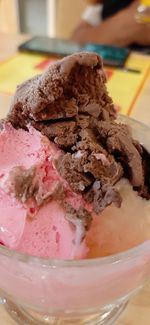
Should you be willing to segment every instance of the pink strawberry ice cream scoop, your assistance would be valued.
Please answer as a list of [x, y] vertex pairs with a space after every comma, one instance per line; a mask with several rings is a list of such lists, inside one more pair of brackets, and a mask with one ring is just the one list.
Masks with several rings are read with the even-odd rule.
[[[78, 257], [84, 257], [87, 251], [84, 241], [77, 246], [75, 242], [76, 236], [75, 227], [71, 227], [67, 219], [67, 210], [68, 206], [79, 209], [82, 201], [77, 195], [73, 197], [69, 191], [69, 187], [60, 177], [54, 165], [54, 162], [60, 154], [60, 150], [37, 131], [31, 127], [28, 132], [21, 129], [16, 130], [9, 124], [5, 124], [0, 134], [0, 228], [0, 241], [7, 246], [33, 255], [67, 259]], [[78, 199], [78, 203], [74, 202]]]
[[[133, 246], [147, 237], [146, 227], [148, 220], [144, 213], [142, 227], [139, 214], [137, 218], [137, 224], [135, 236], [138, 240], [132, 240], [133, 233], [129, 232], [133, 209], [126, 209], [129, 198], [126, 192], [132, 195], [133, 206], [137, 207], [146, 206], [146, 211], [149, 211], [150, 186], [147, 176], [150, 172], [149, 164], [150, 160], [149, 155], [139, 142], [133, 139], [131, 130], [127, 125], [117, 122], [115, 109], [112, 100], [109, 96], [105, 85], [106, 79], [101, 58], [94, 53], [79, 53], [62, 59], [51, 65], [44, 73], [29, 80], [18, 87], [12, 102], [9, 114], [0, 127], [0, 241], [7, 246], [32, 255], [63, 259], [70, 259], [101, 256], [111, 254]], [[126, 228], [129, 236], [120, 235]], [[117, 226], [113, 226], [117, 221]]]
[[20, 240], [23, 233], [25, 224], [26, 216], [26, 211], [25, 209], [19, 201], [14, 198], [12, 198], [5, 192], [1, 189], [0, 190], [0, 242], [6, 246], [12, 248], [16, 248]]

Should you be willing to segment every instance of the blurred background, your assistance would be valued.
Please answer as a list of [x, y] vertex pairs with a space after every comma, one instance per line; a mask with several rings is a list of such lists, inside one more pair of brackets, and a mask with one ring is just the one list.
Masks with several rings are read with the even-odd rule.
[[61, 38], [69, 38], [73, 30], [77, 24], [86, 5], [86, 2], [82, 0], [74, 0], [76, 1], [68, 0], [0, 0], [0, 31], [7, 32], [22, 32], [22, 33], [43, 35], [54, 36]]
[[[45, 52], [41, 52], [34, 48], [34, 53], [31, 53], [31, 48], [21, 50], [19, 45], [36, 35], [68, 40], [72, 38], [76, 43], [74, 48], [73, 43], [59, 42], [55, 48], [62, 51], [56, 53], [63, 56], [64, 52], [71, 48], [72, 53], [78, 51], [74, 49], [89, 51], [95, 51], [103, 57], [105, 69], [108, 81], [107, 86], [108, 90], [114, 101], [117, 110], [122, 113], [138, 118], [145, 123], [150, 123], [149, 97], [150, 91], [150, 55], [150, 34], [150, 0], [53, 0], [0, 0], [0, 104], [7, 109], [9, 108], [10, 98], [14, 93], [17, 85], [29, 78], [43, 71], [49, 64], [54, 62], [58, 57], [54, 51]], [[50, 45], [54, 45], [52, 39], [46, 39], [40, 42], [40, 48]], [[4, 113], [0, 111], [0, 118]], [[116, 48], [116, 45], [122, 48]], [[115, 46], [112, 50], [112, 45]]]

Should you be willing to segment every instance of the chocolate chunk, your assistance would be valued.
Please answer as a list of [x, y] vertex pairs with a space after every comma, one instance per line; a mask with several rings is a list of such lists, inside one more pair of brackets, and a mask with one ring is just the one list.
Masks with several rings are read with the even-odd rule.
[[71, 205], [67, 204], [65, 206], [66, 213], [65, 217], [76, 230], [75, 241], [74, 240], [75, 245], [79, 245], [83, 240], [85, 238], [86, 230], [87, 232], [90, 228], [92, 221], [92, 217], [90, 213], [84, 208], [80, 208], [77, 210], [74, 209]]
[[73, 191], [77, 192], [78, 193], [83, 193], [92, 183], [92, 179], [87, 175], [83, 173], [78, 171], [78, 169], [75, 169], [74, 159], [70, 153], [67, 153], [67, 154], [60, 156], [58, 160], [55, 163], [57, 170], [64, 179], [66, 179]]
[[113, 156], [108, 154], [107, 152], [97, 140], [93, 130], [91, 129], [84, 129], [79, 133], [80, 137], [80, 140], [73, 148], [76, 153], [72, 156], [74, 158], [74, 162], [78, 161], [79, 166], [82, 166], [82, 169], [79, 170], [83, 172], [90, 174], [94, 177], [94, 179], [104, 180], [105, 178], [105, 181], [109, 179], [110, 184], [114, 184], [122, 177], [123, 173], [123, 170], [120, 163], [117, 163], [113, 157]]
[[[123, 169], [120, 163], [115, 161], [114, 157], [105, 150], [98, 141], [94, 133], [94, 130], [86, 128], [82, 128], [79, 133], [78, 136], [80, 140], [72, 148], [73, 152], [67, 153], [60, 157], [56, 163], [56, 167], [61, 176], [66, 179], [70, 186], [74, 191], [78, 193], [85, 194], [86, 200], [90, 200], [90, 204], [91, 202], [96, 213], [101, 211], [103, 206], [105, 207], [114, 201], [120, 200], [120, 196], [116, 189], [112, 187], [123, 175]], [[98, 188], [97, 195], [96, 197], [95, 189], [93, 193], [93, 183], [97, 185], [96, 180], [100, 181], [101, 184], [103, 184], [102, 188]]]
[[38, 206], [41, 206], [42, 204], [55, 199], [56, 200], [60, 202], [64, 200], [66, 195], [65, 190], [61, 183], [56, 183], [55, 187], [51, 187], [53, 188], [46, 192], [45, 192], [43, 187], [43, 191], [41, 191], [41, 188], [38, 179], [36, 175], [36, 168], [32, 167], [26, 170], [23, 167], [19, 166], [13, 168], [10, 173], [10, 188], [13, 193], [14, 193], [15, 197], [19, 199], [20, 201], [24, 203], [28, 201], [31, 198], [35, 200]]
[[77, 126], [78, 124], [79, 130], [78, 130], [79, 132], [81, 128], [82, 129], [90, 128], [91, 123], [92, 121], [91, 116], [85, 115], [81, 113], [80, 114], [76, 116]]
[[126, 167], [129, 173], [129, 178], [133, 186], [138, 187], [139, 187], [143, 186], [144, 182], [143, 172], [142, 165], [142, 160], [139, 152], [137, 149], [137, 143], [135, 147], [135, 143], [132, 139], [132, 137], [129, 129], [126, 125], [120, 124], [113, 122], [104, 122], [102, 121], [98, 123], [98, 130], [100, 139], [104, 142], [109, 153], [115, 155], [113, 156], [118, 157], [119, 161], [123, 163]]
[[36, 122], [32, 121], [32, 126], [33, 126], [40, 131], [51, 140], [55, 142], [57, 144], [62, 148], [69, 147], [73, 146], [76, 142], [77, 140], [77, 136], [76, 123], [73, 121], [68, 121], [50, 122]]
[[138, 190], [139, 195], [143, 197], [143, 198], [150, 199], [150, 154], [145, 148], [141, 146], [142, 148], [142, 154], [141, 152], [142, 159], [142, 163], [144, 178], [144, 186], [139, 189], [136, 188], [136, 190]]
[[[65, 118], [70, 118], [76, 116], [78, 113], [78, 107], [76, 104], [76, 103], [75, 99], [69, 99], [68, 97], [67, 101], [64, 96], [60, 100], [56, 100], [53, 104], [47, 104], [45, 108], [41, 111], [34, 114], [33, 117], [36, 121], [53, 120]], [[62, 109], [63, 106], [63, 111]]]
[[108, 178], [110, 182], [110, 184], [114, 184], [120, 179], [123, 174], [123, 171], [121, 165], [116, 163], [112, 158], [112, 161], [108, 160], [105, 156], [101, 156], [104, 154], [97, 154], [97, 159], [94, 155], [89, 159], [90, 161], [86, 163], [84, 167], [84, 171], [87, 173], [91, 173], [94, 177], [96, 179], [104, 180], [107, 182]]
[[143, 151], [144, 149], [140, 143], [136, 140], [132, 139], [133, 143], [133, 144], [139, 153], [141, 157], [143, 155]]
[[97, 103], [92, 102], [88, 103], [84, 108], [83, 106], [82, 112], [86, 112], [90, 115], [96, 118], [98, 118], [102, 110], [102, 107]]
[[38, 190], [38, 182], [36, 178], [36, 169], [33, 167], [27, 170], [20, 166], [21, 167], [17, 166], [19, 167], [15, 167], [11, 170], [10, 175], [11, 184], [10, 185], [12, 190], [16, 197], [16, 198], [20, 199], [23, 203], [27, 201], [28, 199], [33, 197], [37, 194]]
[[22, 128], [27, 130], [27, 125], [30, 124], [30, 119], [28, 115], [27, 113], [26, 115], [26, 111], [23, 111], [22, 107], [19, 103], [16, 105], [14, 105], [13, 110], [12, 109], [11, 114], [8, 114], [7, 118], [8, 119], [6, 120], [12, 124], [14, 128], [19, 129], [17, 128]]
[[0, 131], [4, 130], [3, 129], [4, 123], [5, 123], [5, 119], [1, 119], [0, 122]]
[[98, 213], [102, 212], [106, 207], [113, 203], [118, 207], [122, 206], [121, 205], [122, 199], [119, 192], [118, 191], [115, 187], [113, 187], [109, 184], [103, 184], [99, 181], [95, 181], [95, 182], [89, 192], [87, 192], [84, 196], [85, 200], [90, 203], [92, 203], [93, 207], [95, 212]]

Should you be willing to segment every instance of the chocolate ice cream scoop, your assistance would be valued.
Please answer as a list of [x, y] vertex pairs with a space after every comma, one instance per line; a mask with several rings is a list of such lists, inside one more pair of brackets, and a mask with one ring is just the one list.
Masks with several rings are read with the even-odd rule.
[[121, 197], [115, 185], [122, 177], [127, 177], [135, 189], [144, 197], [148, 197], [149, 190], [146, 182], [145, 169], [146, 162], [143, 156], [143, 150], [139, 143], [133, 140], [131, 132], [126, 125], [117, 123], [116, 118], [116, 114], [112, 100], [109, 96], [106, 87], [106, 78], [101, 58], [97, 55], [93, 53], [78, 53], [51, 64], [43, 74], [35, 77], [18, 86], [17, 90], [12, 102], [10, 111], [7, 119], [16, 127], [26, 128], [27, 124], [30, 124], [40, 131], [63, 150], [61, 156], [54, 162], [58, 172], [68, 183], [73, 191], [77, 193], [82, 194], [85, 200], [92, 204], [96, 213], [100, 212], [114, 201], [119, 207], [121, 203]]
[[105, 120], [109, 118], [114, 119], [116, 115], [112, 101], [107, 92], [105, 84], [106, 78], [102, 65], [102, 60], [98, 55], [90, 53], [80, 53], [65, 58], [49, 66], [49, 68], [41, 75], [35, 77], [27, 81], [18, 87], [12, 103], [10, 112], [11, 118], [14, 124], [17, 124], [17, 119], [21, 125], [25, 124], [29, 118], [38, 121], [44, 121], [75, 117], [78, 113], [83, 112]]

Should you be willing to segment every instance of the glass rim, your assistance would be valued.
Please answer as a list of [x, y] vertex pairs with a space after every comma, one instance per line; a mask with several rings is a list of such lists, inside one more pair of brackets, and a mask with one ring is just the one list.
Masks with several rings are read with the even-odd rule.
[[[112, 254], [108, 256], [92, 258], [84, 259], [67, 260], [61, 259], [52, 259], [48, 257], [39, 257], [20, 252], [16, 251], [17, 250], [10, 249], [5, 246], [0, 245], [0, 252], [3, 256], [15, 258], [19, 261], [22, 262], [37, 265], [42, 267], [57, 268], [63, 268], [79, 267], [102, 266], [104, 265], [118, 263], [122, 261], [131, 259], [133, 257], [135, 258], [148, 251], [150, 252], [150, 239], [149, 239], [127, 250], [114, 254]], [[150, 132], [150, 127], [139, 121], [131, 117], [120, 114], [118, 114], [118, 119], [120, 122], [125, 121], [132, 121], [142, 127], [142, 129], [149, 130]]]
[[79, 267], [77, 268], [86, 267], [96, 267], [112, 264], [114, 264], [137, 257], [142, 255], [142, 253], [146, 254], [148, 250], [150, 253], [150, 239], [149, 239], [127, 250], [114, 254], [112, 254], [108, 256], [92, 258], [84, 259], [65, 260], [63, 259], [52, 259], [48, 257], [39, 257], [20, 252], [15, 251], [17, 250], [10, 249], [5, 246], [0, 246], [0, 255], [11, 258], [11, 257], [16, 259], [17, 261], [32, 265], [43, 267], [56, 268], [68, 268]]

